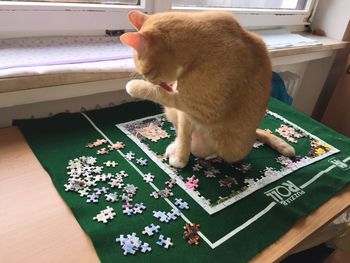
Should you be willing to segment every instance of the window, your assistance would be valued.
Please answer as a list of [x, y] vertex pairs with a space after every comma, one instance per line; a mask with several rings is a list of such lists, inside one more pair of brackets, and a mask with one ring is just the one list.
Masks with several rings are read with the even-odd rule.
[[135, 0], [30, 0], [32, 1], [24, 0], [9, 0], [7, 1], [20, 2], [34, 2], [53, 3], [77, 3], [92, 4], [96, 4], [115, 5], [139, 5], [139, 1]]
[[242, 25], [246, 27], [262, 27], [303, 25], [308, 23], [308, 18], [311, 14], [313, 6], [318, 0], [33, 0], [29, 1], [21, 0], [4, 1], [0, 0], [0, 38], [52, 35], [103, 35], [106, 29], [131, 29], [133, 28], [129, 22], [127, 16], [128, 11], [136, 9], [145, 12], [151, 13], [163, 11], [195, 11], [211, 9], [221, 9], [232, 12]]
[[260, 9], [280, 9], [299, 10], [303, 10], [307, 1], [305, 0], [244, 0], [202, 0], [173, 0], [173, 7], [197, 7], [230, 8], [237, 8]]
[[313, 7], [317, 5], [318, 0], [171, 0], [164, 0], [167, 1], [171, 1], [171, 6], [172, 10], [183, 11], [216, 9], [222, 10], [231, 11], [242, 25], [249, 28], [262, 28], [281, 26], [302, 26], [309, 23], [309, 18], [314, 10]]
[[59, 0], [9, 1], [0, 0], [0, 38], [54, 35], [103, 35], [106, 29], [132, 29], [133, 27], [129, 22], [127, 16], [128, 11], [136, 9], [145, 12], [151, 12], [153, 8], [152, 0]]

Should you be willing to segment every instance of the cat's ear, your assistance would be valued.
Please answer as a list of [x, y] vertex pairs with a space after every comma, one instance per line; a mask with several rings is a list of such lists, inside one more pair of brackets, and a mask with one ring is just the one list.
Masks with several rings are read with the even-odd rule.
[[139, 33], [124, 33], [124, 34], [120, 36], [120, 40], [122, 43], [127, 45], [135, 49], [140, 55], [144, 53], [146, 51], [147, 47], [147, 42], [146, 38]]
[[134, 26], [137, 30], [141, 30], [140, 29], [147, 18], [149, 16], [139, 11], [131, 11], [128, 13], [128, 17], [130, 21]]

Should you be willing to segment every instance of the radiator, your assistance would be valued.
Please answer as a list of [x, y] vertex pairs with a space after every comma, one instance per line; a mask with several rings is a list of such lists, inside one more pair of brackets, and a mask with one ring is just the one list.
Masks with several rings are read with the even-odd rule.
[[90, 95], [81, 97], [76, 97], [53, 101], [46, 101], [29, 104], [18, 105], [13, 107], [1, 108], [0, 106], [0, 128], [5, 127], [11, 126], [14, 119], [41, 118], [48, 117], [61, 112], [76, 112], [101, 108], [109, 107], [121, 104], [127, 102], [135, 101], [135, 99], [129, 96], [125, 91], [121, 90], [122, 91], [117, 91]]
[[[67, 98], [63, 100], [51, 101], [45, 101], [36, 103], [19, 105], [12, 107], [6, 107], [4, 108], [0, 107], [0, 127], [6, 127], [11, 125], [13, 119], [30, 118], [37, 118], [46, 117], [61, 112], [76, 112], [82, 110], [91, 110], [91, 109], [107, 107], [120, 104], [124, 102], [133, 101], [133, 99], [123, 90], [110, 92], [78, 97]], [[300, 85], [300, 77], [296, 74], [289, 71], [285, 71], [279, 73], [285, 84], [288, 94], [294, 98]]]
[[280, 77], [282, 78], [285, 84], [287, 91], [288, 94], [294, 99], [296, 95], [300, 85], [300, 76], [292, 72], [288, 71], [283, 71], [285, 72], [279, 72]]

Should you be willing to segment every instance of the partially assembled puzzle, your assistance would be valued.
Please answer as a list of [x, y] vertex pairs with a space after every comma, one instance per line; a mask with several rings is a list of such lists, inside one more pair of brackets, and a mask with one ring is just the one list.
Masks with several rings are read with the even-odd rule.
[[[238, 163], [226, 163], [219, 157], [207, 160], [191, 157], [188, 165], [183, 169], [173, 169], [164, 156], [165, 149], [175, 138], [175, 130], [171, 123], [167, 121], [165, 115], [161, 114], [116, 125], [121, 130], [147, 154], [151, 160], [157, 164], [161, 169], [169, 175], [168, 189], [176, 184], [180, 187], [211, 215], [238, 201], [269, 184], [295, 171], [338, 152], [336, 148], [279, 115], [267, 110], [262, 128], [283, 138], [296, 148], [297, 156], [290, 158], [280, 155], [269, 147], [258, 141], [254, 145], [251, 153], [245, 159]], [[158, 192], [153, 192], [152, 197], [157, 198], [173, 195], [170, 190], [166, 189]], [[259, 161], [259, 154], [267, 155], [271, 161], [267, 163]], [[141, 166], [145, 162], [137, 161]]]

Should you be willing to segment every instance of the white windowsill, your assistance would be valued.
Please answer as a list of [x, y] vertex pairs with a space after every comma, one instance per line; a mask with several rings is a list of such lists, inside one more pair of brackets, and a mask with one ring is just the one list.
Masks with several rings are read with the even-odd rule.
[[309, 46], [292, 48], [288, 48], [271, 50], [269, 51], [272, 58], [286, 56], [303, 54], [307, 54], [315, 52], [327, 51], [341, 49], [345, 47], [348, 42], [336, 40], [328, 37], [311, 35], [312, 34], [299, 33], [303, 36], [305, 36], [311, 39], [317, 40], [321, 42], [322, 44], [323, 45], [313, 46]]
[[[31, 75], [30, 71], [26, 70], [27, 69], [33, 68], [33, 75], [56, 73], [87, 72], [104, 72], [102, 71], [111, 72], [134, 72], [134, 66], [129, 63], [127, 66], [120, 66], [117, 60], [109, 59], [104, 62], [103, 58], [100, 62], [98, 59], [94, 62], [85, 62], [69, 64], [65, 63], [51, 66], [40, 65], [40, 61], [37, 66], [32, 66], [23, 68], [23, 75], [21, 75], [21, 68], [18, 68], [19, 73], [15, 74], [11, 73], [7, 74], [6, 70], [0, 70], [0, 79], [8, 77], [25, 76]], [[281, 65], [284, 56], [286, 59], [285, 64], [296, 63], [293, 59], [291, 61], [291, 56], [298, 56], [298, 60], [303, 60], [300, 62], [317, 59], [324, 53], [324, 56], [335, 50], [344, 48], [347, 42], [335, 40], [327, 37], [323, 37], [302, 33], [299, 34], [310, 39], [319, 41], [323, 45], [314, 45], [294, 47], [271, 49], [269, 51], [273, 65]], [[126, 50], [120, 49], [123, 45], [118, 44], [121, 46], [115, 55], [111, 53], [116, 51], [114, 50], [111, 51], [110, 40], [104, 40], [100, 47], [102, 51], [100, 56], [108, 58], [108, 53], [112, 56], [123, 55], [127, 51], [131, 59], [132, 54], [131, 50]], [[25, 56], [32, 57], [31, 48], [23, 53]], [[69, 40], [66, 51], [73, 52], [69, 50], [72, 40]], [[100, 37], [92, 37], [94, 41]], [[108, 60], [113, 64], [108, 66]], [[59, 45], [60, 49], [62, 45], [60, 42]], [[44, 52], [46, 52], [44, 45], [43, 48]], [[35, 71], [36, 67], [40, 70]], [[104, 46], [104, 42], [106, 42], [106, 47]], [[25, 46], [23, 50], [27, 49]], [[18, 49], [21, 50], [22, 46]], [[46, 68], [41, 68], [43, 66]]]
[[[26, 90], [22, 90], [0, 93], [0, 108], [44, 101], [55, 100], [59, 94], [60, 99], [67, 98], [76, 97], [104, 92], [120, 90], [124, 89], [125, 84], [129, 78], [123, 78], [114, 81], [112, 80], [104, 80], [86, 83], [82, 83], [56, 86]], [[324, 45], [292, 48], [287, 48], [272, 50], [269, 51], [272, 61], [273, 66], [293, 64], [325, 58], [334, 55], [335, 51], [344, 48], [348, 42], [339, 41], [325, 37], [313, 36], [307, 35], [307, 37], [319, 40]], [[45, 97], [41, 95], [45, 93]]]

